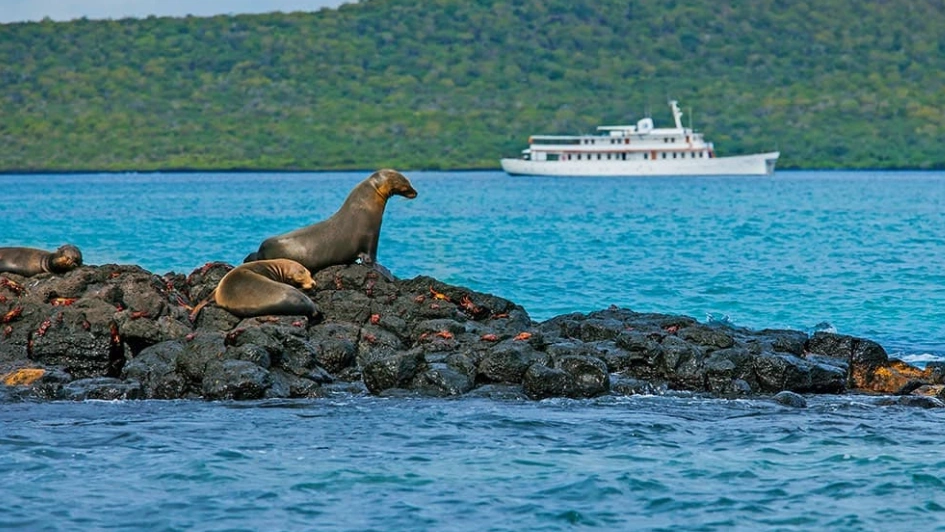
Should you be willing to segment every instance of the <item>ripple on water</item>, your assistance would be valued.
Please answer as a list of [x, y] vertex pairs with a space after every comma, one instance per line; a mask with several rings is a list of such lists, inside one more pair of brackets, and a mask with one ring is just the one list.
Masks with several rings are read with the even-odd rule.
[[[227, 528], [263, 529], [275, 522], [288, 529], [363, 530], [417, 529], [568, 530], [576, 527], [707, 530], [727, 528], [869, 528], [865, 524], [895, 522], [905, 528], [930, 529], [945, 507], [944, 451], [935, 442], [945, 413], [932, 411], [878, 407], [844, 397], [815, 397], [802, 415], [765, 402], [663, 397], [639, 397], [576, 401], [504, 402], [474, 399], [452, 401], [408, 399], [305, 400], [291, 406], [266, 402], [240, 404], [185, 402], [170, 406], [146, 401], [107, 405], [80, 403], [12, 404], [0, 412], [0, 481], [6, 497], [0, 525], [62, 529], [103, 529], [116, 523], [144, 530]], [[299, 412], [319, 414], [301, 419]]]

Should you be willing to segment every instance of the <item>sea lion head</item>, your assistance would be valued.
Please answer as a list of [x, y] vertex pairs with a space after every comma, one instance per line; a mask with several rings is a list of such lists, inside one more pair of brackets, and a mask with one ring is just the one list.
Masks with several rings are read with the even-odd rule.
[[67, 244], [60, 247], [50, 255], [49, 266], [51, 272], [66, 272], [82, 265], [82, 255], [80, 251], [76, 246]]
[[304, 290], [309, 290], [315, 287], [315, 283], [310, 272], [305, 266], [295, 261], [287, 259], [278, 259], [281, 271], [284, 281], [299, 287]]
[[406, 177], [398, 171], [391, 169], [381, 169], [371, 175], [369, 179], [377, 191], [383, 198], [387, 199], [394, 195], [399, 195], [409, 199], [413, 199], [417, 196], [417, 192]]

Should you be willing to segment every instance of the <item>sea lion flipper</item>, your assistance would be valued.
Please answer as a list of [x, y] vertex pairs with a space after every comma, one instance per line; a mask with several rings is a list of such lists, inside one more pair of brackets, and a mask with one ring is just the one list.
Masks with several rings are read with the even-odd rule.
[[199, 314], [203, 307], [207, 305], [210, 301], [215, 299], [216, 293], [216, 287], [206, 298], [195, 306], [193, 308], [190, 314], [189, 313], [189, 318], [192, 323], [195, 322]]
[[258, 252], [253, 252], [249, 254], [243, 259], [243, 263], [252, 262], [258, 260]]

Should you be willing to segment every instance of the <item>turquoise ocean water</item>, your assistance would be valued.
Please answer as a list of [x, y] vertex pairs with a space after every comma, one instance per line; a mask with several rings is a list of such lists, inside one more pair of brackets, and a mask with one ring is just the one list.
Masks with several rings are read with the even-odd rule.
[[[577, 528], [722, 530], [790, 529], [872, 530], [945, 529], [945, 453], [940, 448], [943, 412], [871, 405], [869, 398], [817, 397], [806, 410], [790, 410], [763, 400], [638, 397], [537, 403], [469, 398], [438, 400], [341, 396], [316, 400], [245, 403], [161, 402], [0, 404], [0, 527], [35, 530], [566, 530]], [[614, 179], [512, 178], [498, 172], [407, 172], [420, 195], [414, 201], [394, 197], [387, 206], [378, 259], [400, 278], [426, 275], [510, 299], [524, 306], [534, 319], [619, 305], [635, 310], [683, 314], [756, 328], [828, 329], [878, 340], [893, 355], [918, 364], [945, 358], [945, 313], [942, 309], [945, 255], [945, 172], [784, 172], [768, 177]], [[268, 174], [0, 175], [1, 244], [53, 248], [68, 241], [82, 248], [87, 264], [135, 263], [156, 273], [189, 272], [209, 261], [239, 262], [265, 238], [330, 216], [366, 172]]]

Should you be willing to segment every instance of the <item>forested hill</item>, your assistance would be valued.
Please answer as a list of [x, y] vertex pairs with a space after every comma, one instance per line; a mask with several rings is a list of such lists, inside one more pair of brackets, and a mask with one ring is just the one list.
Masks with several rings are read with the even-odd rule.
[[945, 168], [945, 2], [941, 0], [737, 0], [733, 1], [577, 0], [366, 0], [313, 13], [0, 24], [0, 170], [311, 169], [423, 169], [498, 168], [499, 157], [517, 155], [531, 134], [590, 132], [598, 124], [632, 122], [649, 112], [660, 126], [671, 122], [667, 98], [677, 99], [721, 155], [781, 149], [779, 168]]

